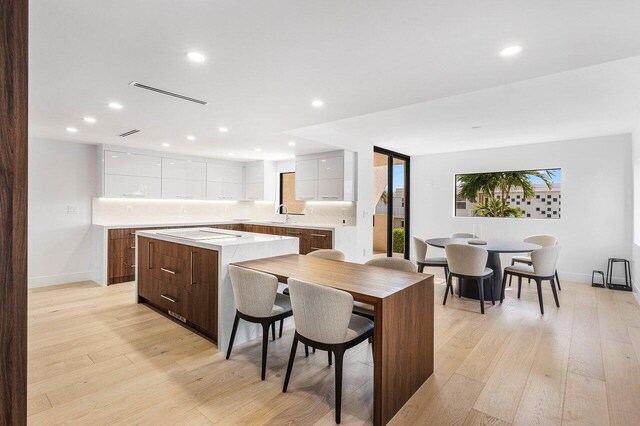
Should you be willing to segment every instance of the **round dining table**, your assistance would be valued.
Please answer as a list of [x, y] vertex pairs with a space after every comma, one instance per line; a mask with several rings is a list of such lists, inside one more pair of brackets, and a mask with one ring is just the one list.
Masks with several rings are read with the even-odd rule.
[[[519, 241], [496, 239], [487, 239], [485, 245], [472, 245], [487, 250], [488, 256], [486, 266], [493, 270], [492, 283], [494, 297], [498, 300], [501, 293], [501, 289], [503, 273], [500, 258], [500, 253], [529, 253], [542, 247], [540, 245]], [[444, 248], [450, 244], [468, 244], [472, 238], [433, 238], [425, 240], [425, 243], [433, 247]], [[460, 291], [461, 295], [468, 298], [479, 299], [478, 286], [476, 281], [462, 278]], [[489, 286], [485, 286], [485, 290], [484, 301], [491, 300]]]

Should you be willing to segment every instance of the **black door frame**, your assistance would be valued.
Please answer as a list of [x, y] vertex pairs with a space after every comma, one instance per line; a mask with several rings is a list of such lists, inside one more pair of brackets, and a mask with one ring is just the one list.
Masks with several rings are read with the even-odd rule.
[[397, 158], [405, 162], [404, 176], [405, 184], [405, 237], [404, 258], [409, 260], [410, 250], [410, 196], [410, 157], [406, 155], [390, 150], [374, 146], [374, 153], [382, 154], [387, 156], [387, 165], [388, 171], [387, 182], [388, 190], [387, 217], [387, 257], [393, 257], [393, 159]]

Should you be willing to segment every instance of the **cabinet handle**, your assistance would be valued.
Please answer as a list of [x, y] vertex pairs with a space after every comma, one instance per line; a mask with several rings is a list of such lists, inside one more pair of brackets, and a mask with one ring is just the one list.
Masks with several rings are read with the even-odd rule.
[[340, 197], [334, 196], [323, 196], [320, 198], [325, 199], [337, 200]]
[[134, 249], [137, 247], [135, 246], [131, 246], [130, 249]]
[[136, 267], [135, 263], [134, 265], [130, 265], [131, 268], [135, 268]]
[[130, 232], [130, 236], [131, 235], [135, 236], [135, 232]]
[[299, 235], [302, 233], [300, 232], [288, 232], [288, 235]]
[[326, 235], [322, 234], [311, 234], [312, 237], [325, 238], [326, 238]]
[[176, 198], [183, 199], [193, 199], [193, 195], [176, 195]]
[[315, 247], [311, 247], [311, 250], [321, 250], [321, 248]]
[[160, 268], [160, 270], [171, 274], [174, 275], [176, 274], [176, 272], [165, 268]]
[[121, 196], [128, 198], [143, 198], [145, 197], [144, 194], [127, 194], [125, 193]]
[[166, 295], [163, 294], [159, 295], [164, 299], [165, 299], [173, 303], [176, 303], [177, 301], [177, 299], [175, 299]]

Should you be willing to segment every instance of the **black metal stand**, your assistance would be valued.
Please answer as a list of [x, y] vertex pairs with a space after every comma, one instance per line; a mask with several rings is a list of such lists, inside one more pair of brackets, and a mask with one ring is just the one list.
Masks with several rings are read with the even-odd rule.
[[[605, 280], [605, 275], [603, 271], [598, 270], [594, 270], [592, 273], [592, 287], [604, 288], [606, 287]], [[601, 277], [601, 282], [599, 283], [598, 284], [595, 280], [595, 276], [597, 275]]]
[[[609, 258], [608, 261], [606, 283], [607, 288], [614, 290], [627, 291], [632, 291], [631, 274], [630, 267], [630, 263], [627, 259], [617, 258]], [[625, 274], [625, 284], [617, 284], [613, 283], [613, 270], [616, 263], [623, 263], [624, 270]]]

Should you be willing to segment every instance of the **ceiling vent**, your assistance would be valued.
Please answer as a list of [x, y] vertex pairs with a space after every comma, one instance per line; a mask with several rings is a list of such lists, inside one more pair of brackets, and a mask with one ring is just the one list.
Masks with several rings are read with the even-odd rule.
[[133, 81], [128, 84], [131, 86], [140, 88], [155, 92], [161, 94], [174, 97], [202, 105], [207, 105], [208, 102], [183, 95], [171, 92], [165, 90], [150, 86], [146, 85]]
[[123, 133], [118, 136], [122, 137], [126, 137], [137, 133], [141, 131], [138, 129], [134, 129]]

